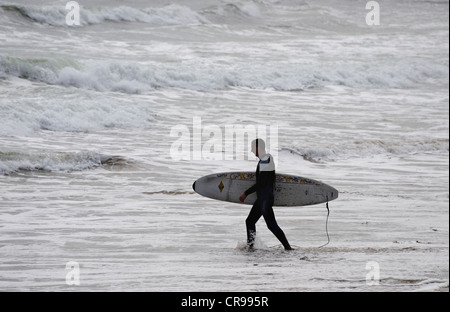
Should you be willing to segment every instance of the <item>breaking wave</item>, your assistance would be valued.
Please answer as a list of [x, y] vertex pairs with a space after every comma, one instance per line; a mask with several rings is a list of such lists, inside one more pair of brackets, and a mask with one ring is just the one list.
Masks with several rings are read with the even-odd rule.
[[[80, 25], [84, 26], [109, 22], [139, 22], [157, 25], [173, 25], [198, 24], [209, 23], [206, 19], [199, 14], [185, 6], [172, 4], [159, 8], [138, 9], [126, 6], [114, 7], [84, 8], [80, 7]], [[28, 19], [34, 22], [55, 26], [67, 26], [66, 21], [66, 16], [69, 11], [63, 6], [34, 6], [2, 5], [1, 8], [7, 12], [15, 12]]]
[[[101, 94], [81, 94], [69, 92], [63, 98], [54, 96], [50, 93], [37, 92], [32, 96], [4, 99], [0, 104], [0, 136], [7, 136], [28, 135], [42, 130], [51, 131], [78, 132], [88, 132], [115, 129], [126, 129], [147, 128], [154, 124], [156, 116], [152, 109], [151, 101], [124, 98], [110, 99], [104, 99]], [[9, 83], [7, 88], [14, 88], [16, 82]]]
[[[110, 22], [137, 22], [156, 25], [154, 26], [175, 25], [216, 24], [221, 24], [238, 23], [242, 22], [247, 23], [253, 19], [262, 17], [262, 11], [272, 11], [266, 8], [273, 3], [258, 0], [248, 1], [224, 3], [218, 5], [214, 5], [197, 12], [186, 6], [175, 4], [171, 4], [157, 8], [147, 8], [141, 9], [127, 6], [109, 7], [92, 7], [94, 8], [80, 6], [80, 26], [86, 26]], [[66, 21], [66, 17], [69, 11], [64, 5], [54, 6], [16, 5], [1, 5], [0, 8], [7, 13], [15, 13], [30, 21], [53, 26], [67, 26]]]
[[2, 152], [0, 150], [0, 175], [6, 175], [19, 172], [35, 171], [58, 172], [68, 172], [89, 170], [104, 166], [106, 168], [111, 168], [115, 166], [125, 166], [128, 162], [121, 157], [104, 155], [94, 152], [62, 153], [51, 153], [47, 152], [39, 153]]
[[318, 148], [310, 148], [306, 149], [298, 148], [291, 148], [285, 147], [281, 149], [281, 151], [288, 152], [302, 157], [306, 160], [312, 162], [331, 161], [339, 159], [358, 158], [370, 157], [376, 155], [404, 155], [420, 153], [436, 152], [449, 153], [449, 139], [417, 139], [419, 140], [391, 141], [375, 140], [355, 141], [348, 143], [344, 146], [340, 145]]
[[157, 89], [174, 88], [203, 91], [228, 89], [234, 87], [238, 87], [254, 89], [271, 89], [283, 91], [299, 91], [307, 89], [332, 85], [339, 85], [360, 88], [410, 88], [423, 83], [430, 79], [448, 79], [448, 64], [426, 59], [394, 60], [387, 61], [383, 64], [368, 64], [359, 62], [331, 64], [321, 63], [269, 63], [265, 64], [255, 63], [241, 63], [230, 65], [217, 64], [213, 66], [194, 61], [175, 64], [147, 63], [112, 61], [77, 61], [69, 59], [30, 59], [0, 56], [0, 78], [14, 77], [56, 85], [100, 91], [113, 91], [127, 93], [143, 93]]

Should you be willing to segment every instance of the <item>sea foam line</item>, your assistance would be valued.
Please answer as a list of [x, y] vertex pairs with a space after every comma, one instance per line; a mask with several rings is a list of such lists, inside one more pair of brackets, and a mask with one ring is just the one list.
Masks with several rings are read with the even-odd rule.
[[78, 152], [41, 152], [29, 153], [9, 151], [10, 152], [0, 152], [0, 175], [6, 175], [17, 172], [26, 171], [68, 172], [89, 170], [104, 166], [110, 167], [127, 165], [128, 163], [123, 157], [104, 155], [92, 151]]
[[297, 155], [308, 161], [314, 162], [331, 161], [341, 159], [370, 157], [376, 155], [404, 155], [422, 153], [436, 152], [449, 153], [449, 139], [444, 138], [440, 139], [435, 139], [424, 139], [396, 141], [370, 140], [346, 142], [340, 145], [330, 146], [325, 146], [318, 148], [296, 148], [282, 147], [281, 151]]

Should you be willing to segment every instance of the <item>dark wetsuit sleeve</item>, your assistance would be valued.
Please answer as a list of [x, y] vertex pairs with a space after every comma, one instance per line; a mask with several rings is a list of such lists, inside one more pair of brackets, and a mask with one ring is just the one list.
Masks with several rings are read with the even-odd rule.
[[245, 195], [247, 196], [253, 193], [257, 190], [257, 184], [255, 184], [247, 190], [245, 191]]

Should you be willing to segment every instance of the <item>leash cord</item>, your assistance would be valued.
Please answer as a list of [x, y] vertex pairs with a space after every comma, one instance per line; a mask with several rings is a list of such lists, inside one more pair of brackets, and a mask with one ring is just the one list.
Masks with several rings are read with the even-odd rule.
[[328, 199], [328, 195], [327, 197], [327, 201], [326, 205], [327, 211], [326, 226], [326, 230], [327, 238], [328, 239], [327, 243], [324, 244], [318, 247], [319, 248], [321, 248], [329, 244], [330, 240], [328, 230], [328, 221], [330, 212], [329, 208]]

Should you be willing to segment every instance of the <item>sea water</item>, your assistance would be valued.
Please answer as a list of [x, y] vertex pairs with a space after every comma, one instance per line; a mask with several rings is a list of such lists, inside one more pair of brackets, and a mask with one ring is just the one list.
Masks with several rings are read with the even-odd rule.
[[[79, 1], [79, 25], [69, 25], [75, 11], [64, 1], [0, 1], [0, 291], [415, 291], [448, 290], [449, 272], [449, 5], [448, 1], [386, 0], [367, 6], [367, 1], [235, 0]], [[256, 170], [257, 160], [245, 149], [245, 157], [224, 158], [220, 137], [216, 137], [214, 148], [203, 149], [217, 158], [195, 153], [212, 137], [211, 129], [224, 133], [227, 125], [276, 128], [276, 145], [269, 146], [278, 158], [277, 171], [318, 179], [340, 190], [339, 199], [329, 203], [330, 215], [326, 225], [326, 204], [306, 207], [274, 207], [277, 220], [295, 250], [286, 253], [261, 219], [257, 225], [257, 242], [255, 251], [245, 249], [245, 219], [251, 206], [209, 200], [193, 192], [191, 185], [198, 177], [215, 172]], [[173, 157], [182, 134], [177, 129], [187, 129], [186, 158]], [[195, 142], [195, 124], [201, 119], [200, 140]]]

